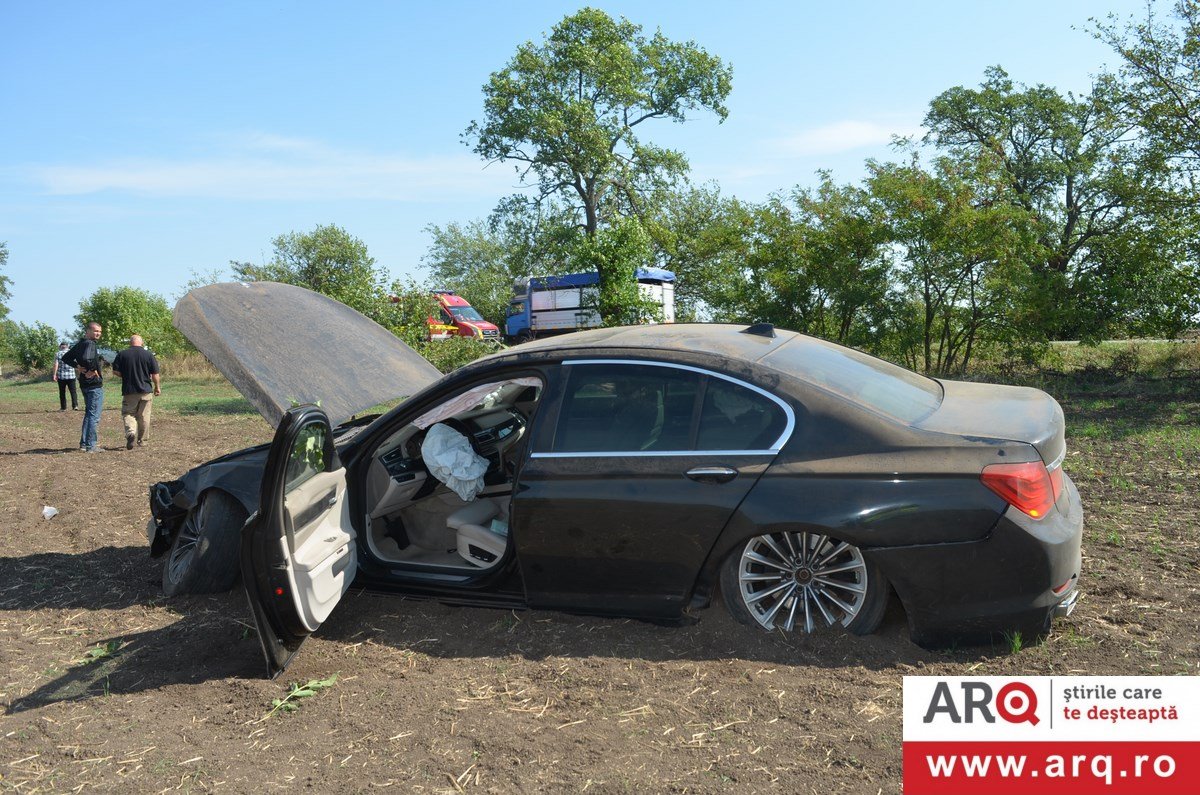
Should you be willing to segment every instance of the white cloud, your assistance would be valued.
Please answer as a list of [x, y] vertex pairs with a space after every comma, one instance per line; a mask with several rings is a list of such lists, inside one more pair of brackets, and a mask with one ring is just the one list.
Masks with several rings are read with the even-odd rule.
[[214, 154], [187, 159], [143, 158], [122, 158], [93, 163], [38, 166], [30, 169], [28, 174], [44, 192], [53, 195], [80, 195], [111, 191], [154, 197], [181, 197], [256, 200], [342, 200], [443, 201], [472, 198], [511, 191], [517, 180], [508, 166], [489, 167], [470, 154], [411, 157], [393, 153], [371, 153], [337, 149], [318, 141], [258, 133], [224, 143]]
[[863, 149], [888, 145], [894, 136], [919, 136], [922, 132], [920, 125], [910, 122], [886, 123], [851, 120], [844, 120], [822, 126], [808, 129], [774, 141], [775, 148], [782, 154], [797, 157], [803, 157], [838, 154]]

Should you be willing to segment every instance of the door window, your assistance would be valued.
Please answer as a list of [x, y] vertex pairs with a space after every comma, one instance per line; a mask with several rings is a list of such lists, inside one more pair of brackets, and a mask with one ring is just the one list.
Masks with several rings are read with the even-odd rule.
[[313, 421], [300, 430], [295, 440], [288, 460], [285, 478], [285, 493], [291, 491], [317, 474], [326, 470], [327, 463], [326, 458], [327, 426], [324, 422]]
[[578, 366], [572, 367], [553, 446], [554, 452], [643, 452], [678, 451], [690, 449], [691, 425], [701, 377], [698, 373], [666, 367], [615, 364]]
[[551, 452], [556, 453], [666, 453], [718, 451], [764, 451], [776, 449], [790, 429], [793, 415], [782, 401], [745, 384], [687, 366], [592, 362], [571, 365]]
[[708, 378], [695, 448], [699, 450], [769, 450], [785, 431], [787, 417], [778, 405], [766, 396], [729, 381], [717, 378]]

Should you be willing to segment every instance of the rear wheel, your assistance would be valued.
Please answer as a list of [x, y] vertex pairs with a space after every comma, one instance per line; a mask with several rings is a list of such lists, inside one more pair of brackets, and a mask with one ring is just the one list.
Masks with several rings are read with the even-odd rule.
[[211, 490], [201, 495], [199, 502], [189, 511], [166, 556], [163, 572], [163, 591], [168, 596], [190, 593], [215, 593], [230, 590], [236, 582], [239, 571], [238, 560], [241, 530], [248, 516], [242, 505], [227, 492]]
[[808, 633], [839, 624], [855, 634], [864, 635], [873, 632], [881, 623], [887, 603], [888, 585], [878, 566], [868, 560], [856, 546], [833, 539], [826, 535], [803, 532], [785, 532], [753, 537], [727, 558], [721, 572], [721, 590], [728, 608], [738, 621], [768, 630], [778, 629]]

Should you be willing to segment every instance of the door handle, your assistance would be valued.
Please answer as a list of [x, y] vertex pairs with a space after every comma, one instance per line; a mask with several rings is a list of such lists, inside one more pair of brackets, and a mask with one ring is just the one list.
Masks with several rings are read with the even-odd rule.
[[726, 483], [736, 478], [738, 474], [738, 470], [727, 467], [717, 466], [706, 466], [693, 468], [685, 473], [687, 477], [695, 481], [705, 483]]

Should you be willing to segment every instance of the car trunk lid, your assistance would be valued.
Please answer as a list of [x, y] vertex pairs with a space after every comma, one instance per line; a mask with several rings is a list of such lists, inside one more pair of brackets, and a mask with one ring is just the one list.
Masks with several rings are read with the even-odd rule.
[[1065, 451], [1065, 425], [1063, 413], [1057, 401], [1045, 392], [1032, 388], [943, 380], [944, 395], [941, 404], [934, 412], [915, 425], [921, 429], [969, 437], [1023, 442], [1034, 446], [1048, 468], [1060, 461]]
[[336, 300], [297, 286], [268, 282], [212, 284], [189, 291], [175, 306], [173, 324], [247, 399], [272, 426], [277, 426], [281, 417], [293, 404], [318, 403], [335, 426], [371, 406], [403, 396], [411, 395], [442, 378], [436, 368], [384, 328]]

